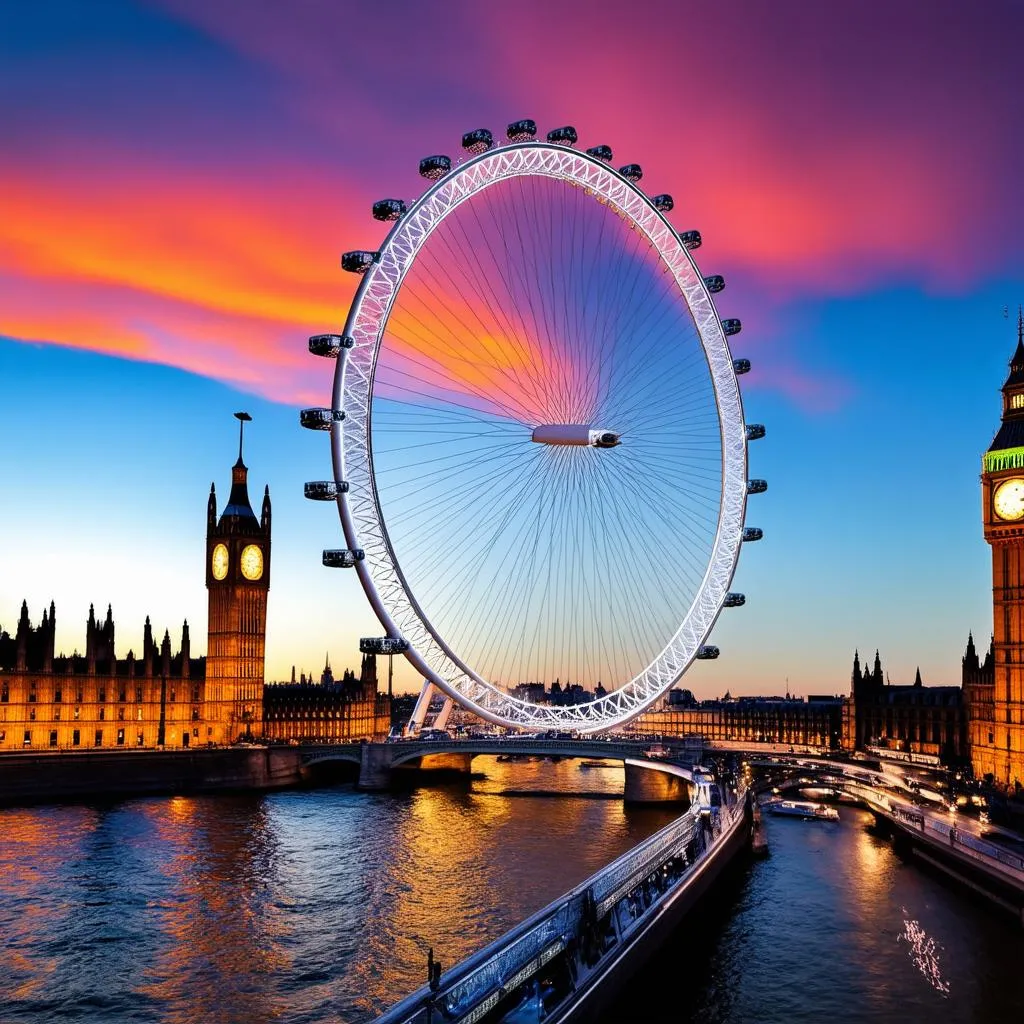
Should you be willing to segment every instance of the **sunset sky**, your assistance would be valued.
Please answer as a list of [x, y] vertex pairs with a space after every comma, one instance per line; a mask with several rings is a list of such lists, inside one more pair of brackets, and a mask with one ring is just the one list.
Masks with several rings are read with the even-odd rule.
[[420, 195], [419, 157], [458, 151], [462, 132], [530, 116], [545, 130], [573, 123], [584, 147], [607, 142], [619, 163], [642, 163], [645, 190], [675, 195], [674, 225], [702, 230], [701, 271], [727, 276], [718, 311], [744, 321], [732, 349], [755, 365], [742, 381], [748, 421], [766, 423], [767, 438], [751, 447], [751, 475], [768, 479], [769, 492], [751, 499], [747, 522], [764, 528], [765, 540], [744, 550], [735, 582], [748, 604], [724, 613], [712, 637], [722, 658], [695, 666], [685, 681], [700, 697], [732, 692], [837, 692], [847, 689], [853, 649], [880, 651], [893, 682], [957, 682], [968, 629], [987, 639], [991, 626], [990, 565], [980, 523], [980, 457], [998, 426], [999, 399], [1024, 294], [1024, 6], [1014, 0], [862, 0], [746, 2], [520, 0], [516, 3], [313, 0], [164, 0], [39, 1], [0, 6], [0, 625], [12, 631], [24, 597], [34, 622], [56, 600], [59, 649], [82, 648], [89, 603], [114, 606], [119, 654], [140, 650], [144, 615], [176, 637], [187, 617], [196, 650], [205, 648], [205, 506], [211, 479], [225, 500], [237, 441], [235, 410], [251, 412], [246, 454], [254, 503], [269, 482], [274, 505], [274, 556], [268, 618], [267, 679], [286, 678], [291, 668], [355, 665], [357, 636], [380, 632], [353, 575], [321, 568], [320, 549], [343, 545], [333, 508], [302, 499], [302, 482], [331, 475], [327, 438], [299, 429], [297, 408], [329, 403], [332, 366], [305, 353], [308, 334], [341, 329], [356, 279], [338, 269], [341, 250], [378, 247], [385, 229], [369, 216], [373, 200]]

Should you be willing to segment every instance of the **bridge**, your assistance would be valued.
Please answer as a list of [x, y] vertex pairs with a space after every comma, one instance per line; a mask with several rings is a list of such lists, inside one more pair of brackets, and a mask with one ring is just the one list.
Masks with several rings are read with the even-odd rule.
[[306, 769], [330, 762], [347, 762], [359, 765], [358, 787], [367, 790], [387, 789], [396, 771], [413, 769], [469, 774], [473, 758], [480, 756], [528, 756], [622, 761], [625, 769], [624, 800], [639, 803], [689, 802], [694, 782], [693, 767], [701, 762], [703, 747], [702, 741], [690, 739], [653, 745], [650, 741], [507, 736], [451, 739], [412, 739], [381, 743], [345, 743], [304, 746], [301, 751], [302, 766]]

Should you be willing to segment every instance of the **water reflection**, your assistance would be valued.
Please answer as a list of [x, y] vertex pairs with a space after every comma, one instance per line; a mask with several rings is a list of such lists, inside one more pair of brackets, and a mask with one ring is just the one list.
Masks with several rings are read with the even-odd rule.
[[[599, 798], [621, 789], [622, 770], [580, 770], [575, 762], [500, 763], [479, 758], [473, 767], [487, 776], [471, 783], [392, 794], [361, 794], [350, 786], [261, 797], [212, 797], [142, 800], [95, 808], [63, 807], [0, 811], [0, 969], [0, 1021], [65, 1019], [97, 1024], [113, 1021], [362, 1021], [424, 981], [427, 948], [448, 965], [517, 923], [665, 822], [671, 811], [626, 811], [620, 800]], [[901, 1024], [928, 1018], [994, 1024], [1020, 1020], [1019, 966], [1024, 960], [1024, 934], [957, 890], [895, 856], [889, 844], [866, 829], [871, 817], [847, 808], [838, 824], [771, 819], [771, 857], [738, 871], [666, 947], [664, 960], [635, 985], [609, 1020], [664, 1021], [666, 1001], [679, 1021], [766, 1024], [827, 1019]], [[577, 794], [559, 799], [536, 794], [558, 790]]]
[[503, 791], [621, 792], [621, 773], [582, 773], [573, 762], [519, 764], [480, 759], [473, 767], [487, 776], [466, 784], [380, 795], [356, 793], [351, 786], [262, 797], [228, 796], [137, 800], [110, 806], [0, 810], [0, 927], [5, 984], [0, 991], [0, 1021], [36, 1021], [58, 1016], [85, 1021], [232, 1022], [365, 1020], [422, 982], [428, 946], [448, 965], [492, 939], [664, 823], [671, 812], [626, 813], [620, 799], [509, 797]]

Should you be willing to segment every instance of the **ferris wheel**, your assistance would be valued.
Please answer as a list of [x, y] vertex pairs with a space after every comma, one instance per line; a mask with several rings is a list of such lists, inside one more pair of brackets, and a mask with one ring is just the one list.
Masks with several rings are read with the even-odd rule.
[[502, 145], [484, 128], [463, 136], [464, 160], [437, 155], [420, 160], [419, 171], [431, 184], [414, 203], [388, 198], [373, 204], [373, 217], [393, 225], [378, 250], [345, 252], [342, 269], [363, 275], [342, 333], [312, 336], [309, 351], [336, 360], [331, 406], [301, 411], [302, 425], [331, 432], [333, 478], [305, 484], [307, 498], [336, 501], [347, 548], [323, 551], [324, 565], [354, 569], [394, 649], [402, 651], [424, 678], [460, 704], [493, 723], [524, 729], [559, 727], [590, 733], [623, 724], [665, 693], [695, 660], [718, 657], [706, 640], [722, 608], [743, 605], [745, 597], [729, 590], [742, 544], [761, 538], [761, 530], [743, 526], [747, 496], [768, 486], [747, 478], [747, 443], [765, 434], [760, 425], [745, 425], [738, 378], [751, 364], [731, 356], [727, 337], [740, 331], [738, 319], [720, 319], [711, 296], [725, 286], [721, 276], [701, 276], [690, 253], [702, 244], [699, 232], [671, 226], [672, 197], [641, 192], [638, 164], [613, 168], [607, 145], [579, 151], [574, 127], [556, 128], [540, 141], [534, 121], [510, 123]]

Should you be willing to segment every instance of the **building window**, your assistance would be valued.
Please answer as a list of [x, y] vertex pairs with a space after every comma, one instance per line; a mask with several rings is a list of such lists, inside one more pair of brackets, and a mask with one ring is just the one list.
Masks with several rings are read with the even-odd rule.
[[104, 730], [100, 729], [95, 730], [94, 742], [94, 746], [98, 747], [102, 746], [103, 738], [103, 731]]
[[29, 717], [30, 721], [35, 721], [36, 715], [36, 711], [33, 707], [29, 712]]
[[122, 728], [117, 730], [117, 745], [124, 745], [125, 733], [124, 729]]
[[6, 731], [4, 730], [0, 730], [0, 743], [4, 742], [6, 738]]
[[994, 733], [990, 731], [988, 734], [988, 743], [990, 744], [994, 744]]
[[1011, 397], [1010, 406], [1011, 409], [1017, 409], [1024, 408], [1024, 394], [1016, 394]]
[[54, 708], [54, 720], [59, 722], [61, 715], [60, 708]]
[[31, 746], [31, 730], [25, 730], [24, 733], [23, 746]]
[[76, 691], [76, 702], [82, 703], [84, 699], [84, 694], [83, 689], [81, 685], [79, 685]]
[[30, 690], [28, 700], [31, 703], [35, 703], [37, 699], [36, 688], [36, 684], [34, 681], [30, 683]]
[[9, 703], [9, 685], [5, 681], [0, 689], [0, 702], [5, 703]]
[[199, 721], [199, 710], [197, 707], [193, 707], [192, 712], [192, 721]]
[[144, 746], [144, 735], [142, 731], [138, 731], [137, 736], [137, 746]]
[[101, 687], [98, 692], [98, 703], [105, 703], [106, 699], [106, 691], [104, 687]]
[[135, 692], [135, 702], [141, 702], [143, 698], [143, 690], [141, 686], [137, 686]]
[[125, 720], [125, 708], [121, 706], [118, 710], [118, 720]]
[[74, 729], [72, 736], [72, 745], [76, 747], [80, 745], [80, 730]]
[[98, 714], [98, 719], [101, 721], [105, 720], [105, 708], [100, 706]]
[[126, 688], [122, 686], [118, 692], [118, 701], [123, 703], [126, 699]]
[[169, 693], [169, 702], [174, 703], [176, 698], [175, 691], [172, 687]]
[[187, 731], [183, 731], [182, 738], [182, 744], [185, 748], [189, 746], [190, 737]]
[[54, 703], [62, 703], [62, 689], [58, 688], [54, 692]]
[[57, 730], [51, 730], [49, 734], [49, 747], [57, 747]]
[[75, 721], [78, 721], [80, 717], [80, 709], [77, 705], [74, 709], [73, 717]]

